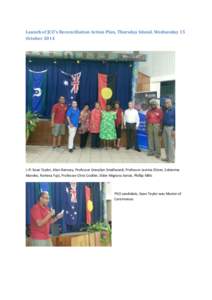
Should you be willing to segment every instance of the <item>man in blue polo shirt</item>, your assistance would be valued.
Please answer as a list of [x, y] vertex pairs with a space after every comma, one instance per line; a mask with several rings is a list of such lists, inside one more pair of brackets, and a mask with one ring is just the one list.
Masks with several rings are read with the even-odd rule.
[[80, 112], [77, 106], [77, 102], [76, 101], [72, 101], [71, 108], [70, 106], [66, 113], [68, 124], [69, 137], [68, 140], [68, 146], [69, 152], [73, 152], [74, 146], [74, 140], [76, 133], [78, 127], [79, 121]]
[[164, 104], [165, 108], [163, 123], [163, 133], [162, 135], [165, 148], [166, 158], [162, 160], [164, 161], [171, 162], [173, 163], [175, 159], [175, 109], [172, 103], [171, 99], [166, 99]]

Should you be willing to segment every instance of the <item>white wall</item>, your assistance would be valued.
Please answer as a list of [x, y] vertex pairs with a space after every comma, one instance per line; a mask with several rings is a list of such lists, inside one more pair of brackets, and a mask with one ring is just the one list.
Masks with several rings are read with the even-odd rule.
[[158, 51], [160, 52], [154, 51], [156, 52], [143, 52], [147, 57], [147, 61], [145, 62], [139, 62], [138, 65], [138, 71], [150, 76], [150, 91], [157, 91], [157, 96], [160, 97], [160, 82], [163, 81], [175, 80], [175, 52], [163, 51]]
[[112, 200], [113, 196], [112, 186], [111, 183], [104, 183], [104, 189], [106, 200]]
[[175, 73], [175, 52], [171, 51], [157, 51], [153, 52], [143, 52], [146, 56], [148, 61], [144, 62], [139, 62], [138, 71], [142, 72], [151, 77], [169, 76], [173, 76]]

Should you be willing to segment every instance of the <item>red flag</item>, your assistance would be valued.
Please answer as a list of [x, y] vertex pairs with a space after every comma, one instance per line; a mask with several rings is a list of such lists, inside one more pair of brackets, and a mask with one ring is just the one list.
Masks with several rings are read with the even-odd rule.
[[91, 188], [87, 186], [85, 186], [85, 192], [86, 208], [86, 224], [90, 225], [92, 221], [92, 217], [93, 205], [93, 201], [91, 199]]

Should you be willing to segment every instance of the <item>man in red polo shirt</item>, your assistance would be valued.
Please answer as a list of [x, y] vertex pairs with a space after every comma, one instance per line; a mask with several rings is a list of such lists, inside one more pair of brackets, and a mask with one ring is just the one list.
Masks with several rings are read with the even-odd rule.
[[163, 117], [163, 113], [161, 109], [157, 107], [157, 100], [153, 99], [149, 102], [151, 107], [148, 111], [146, 116], [147, 118], [148, 141], [148, 155], [154, 155], [158, 158], [160, 158], [161, 154], [161, 147], [159, 135], [160, 135]]
[[49, 235], [50, 231], [50, 224], [55, 223], [55, 222], [63, 217], [63, 212], [60, 213], [55, 216], [55, 212], [53, 209], [49, 209], [48, 206], [49, 200], [49, 196], [48, 192], [41, 192], [39, 196], [39, 200], [38, 201], [31, 209], [30, 215], [31, 233], [31, 245], [34, 246], [52, 246], [52, 243]]
[[55, 104], [52, 109], [51, 122], [52, 131], [53, 139], [53, 149], [54, 149], [61, 146], [61, 138], [64, 134], [65, 136], [65, 126], [66, 116], [67, 106], [65, 103], [65, 98], [62, 96], [61, 95], [57, 103]]

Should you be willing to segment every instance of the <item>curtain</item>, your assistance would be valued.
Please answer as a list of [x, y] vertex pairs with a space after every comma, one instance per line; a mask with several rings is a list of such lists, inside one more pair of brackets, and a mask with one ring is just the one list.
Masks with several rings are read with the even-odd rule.
[[[48, 70], [47, 75], [46, 105], [42, 117], [45, 118], [50, 118], [52, 106], [56, 103], [58, 99], [62, 94], [61, 84], [59, 81], [60, 70], [70, 74], [81, 72], [80, 87], [77, 99], [80, 110], [85, 104], [89, 104], [91, 110], [94, 106], [94, 104], [98, 99], [98, 73], [113, 74], [116, 76], [116, 81], [115, 96], [117, 100], [119, 100], [123, 109], [127, 108], [127, 103], [131, 100], [132, 80], [132, 75], [133, 63], [129, 62], [112, 62], [90, 61], [81, 61], [78, 64], [75, 60], [61, 59], [56, 60], [56, 64], [54, 59], [38, 58], [26, 58], [26, 95], [28, 95], [29, 83], [29, 69], [36, 71]], [[28, 97], [26, 97], [26, 111], [30, 106]]]
[[[85, 185], [88, 185], [91, 189], [92, 193], [92, 197], [94, 209], [92, 215], [92, 223], [95, 223], [99, 221], [103, 221], [103, 215], [104, 213], [102, 209], [103, 205], [101, 202], [103, 201], [100, 188], [100, 183], [93, 182], [91, 183], [81, 182], [77, 184], [77, 196], [78, 206], [77, 210], [78, 214], [78, 217], [76, 226], [66, 226], [64, 218], [56, 222], [59, 224], [61, 233], [74, 232], [78, 231], [86, 226], [85, 219], [86, 212], [85, 199]], [[51, 206], [55, 209], [57, 215], [60, 211], [64, 209], [64, 204], [66, 196], [67, 198], [66, 189], [67, 183], [60, 182], [54, 183], [50, 182], [49, 185], [49, 190]], [[40, 183], [30, 182], [26, 182], [26, 225], [30, 225], [30, 210], [35, 203], [37, 202], [40, 191]]]

